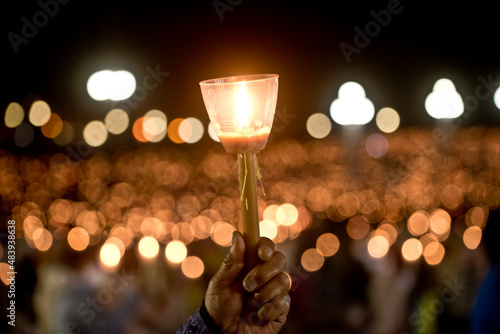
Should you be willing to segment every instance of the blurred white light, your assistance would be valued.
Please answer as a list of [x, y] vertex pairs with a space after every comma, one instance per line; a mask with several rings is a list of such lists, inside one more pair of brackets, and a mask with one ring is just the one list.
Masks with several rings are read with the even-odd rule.
[[85, 127], [83, 131], [83, 137], [85, 141], [89, 146], [96, 147], [100, 146], [107, 140], [108, 134], [106, 127], [103, 122], [99, 121], [90, 121]]
[[144, 119], [142, 132], [145, 139], [146, 139], [150, 142], [158, 142], [164, 139], [167, 133], [167, 117], [163, 112], [159, 110], [154, 109], [149, 111], [144, 115]]
[[4, 118], [5, 125], [9, 128], [14, 128], [21, 124], [24, 118], [24, 110], [20, 104], [16, 102], [11, 102], [6, 109], [5, 113]]
[[51, 110], [49, 106], [46, 102], [41, 100], [38, 100], [32, 103], [29, 113], [29, 121], [35, 126], [40, 127], [47, 123], [49, 121], [51, 114]]
[[262, 237], [266, 237], [270, 239], [274, 239], [278, 233], [278, 228], [275, 222], [271, 220], [263, 220], [259, 222], [259, 226], [260, 236]]
[[338, 98], [333, 101], [330, 107], [330, 113], [333, 120], [340, 125], [350, 125], [359, 124], [357, 125], [365, 124], [371, 121], [374, 116], [374, 105], [366, 96], [363, 87], [359, 84], [355, 82], [346, 82], [339, 89]]
[[497, 108], [500, 109], [500, 86], [496, 91], [494, 95], [494, 102]]
[[105, 121], [105, 126], [109, 133], [114, 134], [120, 134], [124, 132], [127, 128], [129, 124], [129, 116], [124, 110], [120, 109], [113, 109], [106, 114]]
[[306, 128], [308, 132], [313, 138], [320, 139], [324, 138], [329, 135], [332, 128], [331, 122], [327, 116], [321, 113], [316, 113], [311, 115], [308, 119], [306, 124]]
[[211, 122], [208, 125], [207, 130], [208, 128], [208, 133], [211, 139], [217, 142], [220, 142], [220, 140], [217, 135], [213, 126]]
[[391, 133], [395, 131], [399, 127], [400, 123], [400, 118], [398, 112], [392, 108], [387, 107], [380, 109], [376, 116], [376, 123], [378, 128], [383, 132], [387, 133]]
[[171, 262], [176, 264], [181, 262], [186, 258], [187, 254], [187, 249], [184, 243], [178, 240], [173, 240], [168, 243], [165, 250], [165, 255], [167, 259]]
[[180, 137], [184, 142], [189, 143], [195, 143], [199, 141], [203, 135], [204, 131], [204, 127], [200, 120], [193, 117], [189, 117], [182, 120], [179, 126], [178, 131]]
[[90, 76], [87, 83], [87, 91], [92, 98], [97, 101], [108, 100], [118, 101], [128, 99], [135, 92], [136, 86], [136, 81], [134, 76], [129, 71], [116, 71], [104, 70], [95, 73]]
[[445, 78], [441, 78], [433, 85], [433, 90], [427, 97], [425, 101], [425, 109], [430, 116], [436, 119], [450, 119], [459, 117], [464, 111], [464, 104], [462, 98], [458, 93], [452, 81]]

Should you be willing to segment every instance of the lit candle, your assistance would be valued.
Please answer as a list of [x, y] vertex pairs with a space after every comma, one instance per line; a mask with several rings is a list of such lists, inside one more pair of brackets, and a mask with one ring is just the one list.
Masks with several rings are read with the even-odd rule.
[[260, 237], [257, 195], [257, 162], [256, 153], [264, 149], [267, 143], [273, 121], [277, 98], [278, 82], [278, 75], [272, 74], [265, 74], [222, 78], [202, 81], [200, 84], [203, 97], [211, 122], [226, 152], [238, 155], [240, 195], [242, 213], [243, 231], [247, 248], [246, 257], [247, 270], [253, 268], [258, 262], [257, 248]]

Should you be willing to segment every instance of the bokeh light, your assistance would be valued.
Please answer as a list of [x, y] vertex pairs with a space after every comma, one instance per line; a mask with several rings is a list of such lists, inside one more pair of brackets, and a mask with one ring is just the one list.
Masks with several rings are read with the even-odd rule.
[[326, 137], [331, 133], [332, 125], [330, 119], [325, 115], [321, 113], [315, 113], [308, 117], [306, 124], [306, 129], [310, 136], [317, 139], [321, 139]]
[[7, 128], [14, 128], [21, 124], [25, 116], [23, 107], [18, 103], [16, 102], [11, 102], [7, 107], [4, 116], [4, 122]]
[[431, 213], [429, 227], [430, 225], [430, 230], [437, 235], [443, 235], [449, 232], [450, 231], [451, 223], [451, 218], [450, 216], [445, 210], [441, 209], [436, 209]]
[[340, 246], [340, 242], [338, 238], [335, 234], [331, 233], [325, 233], [318, 237], [318, 238], [316, 242], [316, 248], [319, 254], [320, 254], [325, 257], [329, 257], [334, 255], [338, 251]]
[[381, 158], [387, 153], [389, 146], [388, 142], [385, 136], [381, 134], [377, 133], [373, 133], [368, 136], [365, 142], [365, 147], [366, 151], [371, 157], [376, 158]]
[[369, 255], [373, 257], [374, 258], [380, 258], [386, 255], [389, 249], [389, 242], [387, 238], [385, 236], [376, 234], [368, 240], [367, 248]]
[[482, 206], [474, 206], [467, 211], [465, 218], [466, 223], [468, 227], [476, 226], [482, 229], [484, 229], [485, 226], [487, 221], [488, 216], [488, 212], [486, 207]]
[[482, 235], [482, 230], [480, 227], [476, 226], [469, 226], [465, 231], [463, 235], [463, 241], [465, 246], [469, 249], [476, 249], [479, 245], [481, 241]]
[[15, 275], [10, 273], [14, 271], [11, 269], [9, 264], [4, 262], [0, 262], [0, 278], [5, 285], [8, 286], [12, 283], [11, 282], [10, 280], [13, 278], [15, 278]]
[[167, 260], [172, 263], [177, 264], [181, 263], [186, 258], [187, 254], [187, 249], [184, 243], [178, 240], [174, 240], [170, 242], [166, 245], [165, 251], [165, 255]]
[[354, 216], [348, 220], [346, 227], [348, 235], [353, 239], [358, 240], [365, 238], [368, 234], [371, 228], [369, 224], [367, 219], [363, 216]]
[[202, 138], [204, 131], [204, 127], [201, 121], [196, 118], [192, 117], [184, 118], [179, 125], [178, 130], [179, 137], [185, 142], [191, 144], [198, 142]]
[[40, 100], [38, 100], [33, 102], [29, 111], [29, 120], [31, 124], [35, 126], [40, 127], [49, 121], [51, 114], [51, 110], [47, 102]]
[[417, 236], [423, 235], [423, 234], [427, 232], [430, 226], [430, 221], [429, 216], [426, 212], [422, 210], [418, 210], [411, 215], [408, 220], [407, 225], [408, 230], [412, 235]]
[[61, 131], [53, 140], [57, 145], [62, 146], [68, 145], [74, 138], [75, 131], [73, 126], [70, 122], [63, 120], [62, 123], [62, 127]]
[[103, 265], [109, 268], [113, 268], [117, 266], [119, 263], [121, 259], [121, 255], [120, 250], [116, 244], [112, 243], [105, 243], [101, 246], [100, 253], [100, 260]]
[[424, 248], [423, 253], [425, 260], [429, 265], [433, 265], [433, 266], [437, 265], [443, 260], [445, 253], [445, 249], [443, 245], [439, 242], [437, 241], [432, 241], [434, 242], [429, 242]]
[[314, 272], [317, 271], [322, 268], [323, 265], [325, 260], [323, 255], [320, 254], [316, 248], [310, 248], [303, 253], [301, 257], [301, 264], [304, 269], [310, 272]]
[[213, 127], [212, 123], [210, 122], [207, 127], [207, 131], [211, 139], [215, 141], [216, 142], [220, 142], [220, 140], [217, 135], [214, 128]]
[[109, 133], [117, 135], [122, 133], [128, 128], [129, 124], [129, 116], [124, 110], [120, 109], [112, 109], [106, 114], [104, 122], [106, 128]]
[[371, 121], [374, 115], [374, 105], [366, 96], [364, 88], [358, 83], [350, 81], [343, 84], [339, 89], [338, 94], [338, 98], [333, 101], [330, 107], [330, 113], [333, 120], [340, 125], [357, 125], [366, 124]]
[[53, 242], [53, 238], [51, 232], [44, 228], [38, 228], [33, 232], [32, 236], [33, 242], [35, 246], [38, 251], [46, 251], [51, 247]]
[[277, 208], [275, 213], [275, 217], [277, 222], [282, 225], [289, 226], [293, 224], [297, 221], [298, 217], [298, 211], [296, 207], [292, 204], [290, 203], [284, 203]]
[[500, 87], [495, 91], [494, 98], [494, 102], [497, 108], [500, 109]]
[[72, 249], [76, 250], [77, 251], [82, 251], [86, 249], [88, 247], [90, 239], [89, 235], [85, 229], [81, 227], [74, 227], [68, 232], [67, 239], [68, 243]]
[[109, 100], [118, 101], [128, 99], [135, 92], [136, 86], [136, 81], [134, 76], [130, 72], [121, 70], [119, 71], [103, 70], [95, 73], [90, 76], [87, 82], [87, 90], [89, 94], [93, 99], [98, 101]]
[[195, 279], [201, 276], [203, 273], [205, 269], [203, 262], [199, 257], [195, 256], [188, 256], [182, 261], [181, 268], [182, 272], [186, 277], [191, 279]]
[[263, 220], [259, 222], [260, 234], [261, 237], [266, 237], [272, 240], [277, 236], [278, 232], [278, 227], [274, 221], [270, 220]]
[[102, 145], [106, 142], [108, 136], [108, 132], [104, 123], [98, 120], [89, 122], [84, 128], [83, 131], [83, 137], [86, 143], [90, 146], [94, 147], [98, 147]]
[[180, 137], [179, 132], [179, 128], [182, 123], [183, 119], [181, 118], [176, 118], [169, 123], [167, 133], [168, 136], [171, 141], [177, 144], [181, 144], [185, 141]]
[[236, 228], [232, 225], [226, 222], [217, 222], [212, 226], [211, 233], [211, 237], [213, 241], [217, 244], [221, 246], [230, 246], [232, 242], [232, 235]]
[[146, 141], [153, 142], [158, 142], [164, 139], [167, 133], [167, 117], [161, 110], [154, 109], [147, 112], [144, 116], [142, 123], [142, 134]]
[[444, 78], [440, 79], [434, 84], [432, 92], [428, 95], [425, 101], [425, 109], [430, 116], [436, 119], [447, 119], [460, 117], [464, 110], [464, 104], [462, 98], [456, 90], [455, 86], [451, 80]]
[[400, 117], [397, 111], [392, 108], [386, 107], [379, 110], [376, 116], [376, 124], [380, 131], [387, 133], [391, 133], [395, 131], [399, 128], [400, 122]]
[[41, 130], [44, 136], [48, 138], [54, 138], [58, 136], [61, 132], [63, 127], [63, 122], [61, 118], [58, 114], [54, 113], [51, 113], [50, 117], [47, 123], [46, 123], [41, 126]]
[[141, 238], [138, 244], [138, 249], [140, 254], [145, 258], [150, 259], [156, 257], [159, 251], [159, 244], [157, 240], [153, 237], [151, 236], [143, 236], [145, 237]]
[[403, 244], [401, 250], [402, 255], [405, 260], [410, 262], [415, 261], [422, 255], [423, 249], [421, 242], [418, 239], [414, 238], [408, 238]]

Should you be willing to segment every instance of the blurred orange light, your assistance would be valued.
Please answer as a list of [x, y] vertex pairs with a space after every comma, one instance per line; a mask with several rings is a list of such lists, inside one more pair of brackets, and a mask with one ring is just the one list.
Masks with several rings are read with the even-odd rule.
[[63, 123], [61, 118], [58, 114], [54, 113], [51, 113], [50, 117], [47, 123], [43, 124], [41, 128], [41, 131], [45, 137], [50, 138], [54, 138], [58, 136], [61, 132], [63, 127]]
[[472, 226], [468, 228], [467, 229], [463, 235], [463, 241], [465, 245], [468, 249], [475, 249], [479, 246], [482, 236], [482, 230], [480, 227], [476, 226]]
[[85, 229], [81, 227], [73, 227], [68, 233], [67, 237], [68, 243], [73, 250], [80, 251], [84, 250], [88, 247], [90, 238], [89, 239], [89, 235]]
[[203, 261], [198, 257], [194, 256], [190, 256], [185, 258], [181, 265], [181, 269], [184, 275], [189, 278], [194, 279], [198, 278], [199, 277], [203, 274], [204, 270], [204, 266]]
[[385, 237], [381, 235], [376, 235], [369, 239], [367, 247], [369, 255], [375, 258], [380, 258], [386, 255], [389, 249], [389, 242], [386, 237]]
[[401, 250], [403, 258], [407, 261], [415, 261], [422, 255], [423, 249], [421, 242], [418, 239], [414, 238], [410, 238], [405, 241], [402, 246]]
[[324, 256], [327, 257], [332, 256], [337, 253], [338, 250], [340, 246], [340, 244], [339, 240], [337, 236], [331, 233], [324, 233], [317, 239], [316, 243], [316, 247], [319, 253]]
[[301, 264], [304, 269], [310, 272], [313, 272], [319, 270], [324, 264], [324, 259], [323, 255], [320, 254], [316, 248], [310, 248], [303, 253], [301, 257]]

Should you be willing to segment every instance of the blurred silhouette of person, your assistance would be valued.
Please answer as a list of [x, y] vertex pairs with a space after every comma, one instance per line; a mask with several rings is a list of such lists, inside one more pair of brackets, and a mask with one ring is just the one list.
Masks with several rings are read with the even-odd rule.
[[290, 297], [288, 293], [291, 284], [289, 276], [283, 271], [286, 266], [286, 258], [281, 252], [277, 252], [274, 243], [269, 239], [261, 237], [258, 249], [258, 254], [261, 262], [246, 275], [244, 271], [245, 243], [242, 233], [234, 232], [232, 245], [220, 268], [210, 281], [202, 306], [190, 319], [180, 327], [176, 334], [196, 333], [200, 334], [231, 333], [278, 333], [285, 323], [290, 307]]
[[471, 316], [471, 334], [479, 334], [500, 333], [500, 238], [500, 211], [490, 211], [487, 223], [483, 233], [483, 242], [490, 261], [490, 268], [478, 292]]

